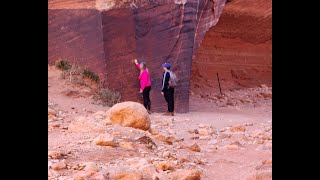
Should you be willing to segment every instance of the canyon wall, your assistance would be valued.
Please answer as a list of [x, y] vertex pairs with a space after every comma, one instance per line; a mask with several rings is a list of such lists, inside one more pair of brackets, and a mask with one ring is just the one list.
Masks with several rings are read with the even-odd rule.
[[146, 62], [151, 73], [152, 85], [151, 97], [152, 105], [152, 110], [157, 112], [166, 111], [166, 104], [161, 94], [162, 63], [167, 62], [172, 64], [172, 68], [180, 79], [175, 92], [175, 112], [189, 112], [189, 93], [191, 73], [192, 58], [207, 30], [216, 25], [224, 7], [225, 0], [124, 0], [117, 1], [97, 0], [48, 0], [48, 62], [53, 63], [61, 58], [78, 63], [97, 73], [105, 83], [105, 86], [120, 92], [122, 96], [122, 100], [141, 101], [141, 97], [137, 92], [139, 88], [138, 76], [139, 72], [132, 62], [134, 58]]
[[272, 0], [232, 0], [226, 4], [218, 24], [213, 28], [207, 31], [201, 44], [197, 51], [194, 55], [192, 63], [192, 72], [191, 91], [197, 94], [207, 95], [220, 94], [217, 74], [218, 73], [222, 90], [222, 93], [228, 90], [242, 88], [255, 87], [264, 84], [272, 86]]

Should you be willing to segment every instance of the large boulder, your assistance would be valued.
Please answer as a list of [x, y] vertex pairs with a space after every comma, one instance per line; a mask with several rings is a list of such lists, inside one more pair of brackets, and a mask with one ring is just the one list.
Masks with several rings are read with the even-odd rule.
[[135, 102], [133, 102], [127, 101], [129, 102], [124, 102], [116, 104], [106, 112], [105, 116], [110, 119], [113, 124], [119, 124], [123, 126], [136, 128], [139, 129], [145, 130], [149, 130], [150, 126], [150, 117], [147, 111], [143, 105], [139, 103]]

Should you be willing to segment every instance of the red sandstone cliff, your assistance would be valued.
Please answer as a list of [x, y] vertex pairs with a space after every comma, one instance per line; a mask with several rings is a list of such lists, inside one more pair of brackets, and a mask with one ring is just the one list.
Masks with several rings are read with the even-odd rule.
[[207, 32], [198, 50], [194, 55], [192, 63], [192, 75], [191, 90], [197, 94], [215, 94], [219, 93], [219, 88], [216, 73], [219, 73], [222, 89], [224, 91], [236, 88], [251, 87], [255, 87], [263, 84], [272, 85], [272, 0], [233, 0], [226, 4], [218, 24]]
[[199, 45], [206, 31], [217, 23], [223, 8], [225, 0], [124, 0], [118, 1], [96, 0], [49, 0], [48, 5], [48, 40], [49, 38], [48, 51], [49, 55], [48, 62], [51, 63], [61, 58], [67, 59], [71, 61], [75, 60], [85, 66], [99, 74], [101, 78], [105, 80], [107, 86], [121, 92], [123, 100], [133, 100], [137, 101], [140, 97], [136, 93], [138, 89], [137, 71], [133, 65], [131, 60], [134, 58], [143, 59], [148, 65], [151, 72], [153, 86], [151, 95], [152, 101], [152, 109], [155, 111], [165, 111], [166, 109], [164, 100], [160, 93], [162, 73], [161, 64], [165, 62], [171, 63], [180, 81], [176, 91], [175, 103], [177, 112], [187, 112], [189, 108], [189, 92], [191, 73], [192, 56]]

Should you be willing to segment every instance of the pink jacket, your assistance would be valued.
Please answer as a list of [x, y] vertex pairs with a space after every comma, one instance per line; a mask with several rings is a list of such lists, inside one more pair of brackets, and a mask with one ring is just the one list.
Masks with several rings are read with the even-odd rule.
[[[140, 80], [140, 89], [143, 91], [145, 87], [150, 86], [151, 86], [150, 75], [148, 71], [146, 70], [145, 70], [139, 75], [138, 79]], [[138, 64], [136, 64], [136, 66], [140, 71], [140, 65]]]

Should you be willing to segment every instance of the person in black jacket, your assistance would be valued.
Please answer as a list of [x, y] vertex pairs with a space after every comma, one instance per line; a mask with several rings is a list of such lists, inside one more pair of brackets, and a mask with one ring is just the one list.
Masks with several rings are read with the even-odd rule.
[[171, 67], [169, 63], [163, 63], [162, 66], [164, 71], [162, 83], [162, 91], [161, 93], [164, 97], [166, 101], [168, 106], [168, 110], [164, 115], [174, 116], [174, 88], [169, 86], [170, 74], [169, 70], [170, 70]]

